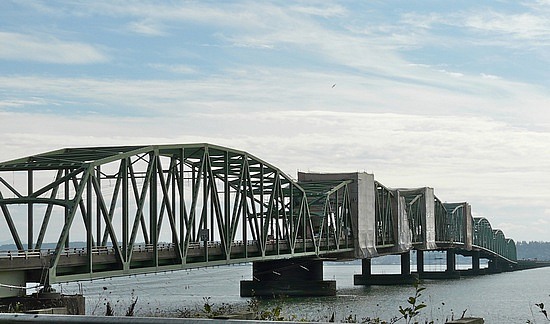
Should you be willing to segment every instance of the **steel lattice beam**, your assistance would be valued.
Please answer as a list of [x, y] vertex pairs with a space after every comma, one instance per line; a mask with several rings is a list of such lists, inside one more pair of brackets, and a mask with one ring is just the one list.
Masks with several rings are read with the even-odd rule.
[[[277, 168], [245, 152], [204, 144], [143, 146], [73, 149], [65, 149], [0, 164], [0, 180], [4, 189], [0, 190], [0, 206], [17, 249], [24, 252], [41, 249], [46, 241], [55, 234], [56, 247], [42, 256], [48, 259], [49, 277], [50, 282], [92, 277], [190, 267], [205, 264], [236, 263], [280, 257], [319, 255], [353, 250], [351, 232], [344, 230], [350, 223], [349, 201], [346, 184], [326, 187], [323, 193], [324, 213], [313, 220], [310, 210], [316, 204], [308, 204], [305, 190]], [[33, 228], [14, 223], [17, 206], [27, 206], [28, 222], [40, 218], [40, 231], [35, 238]], [[12, 185], [1, 174], [23, 172], [27, 175], [27, 192]], [[23, 245], [19, 228], [28, 228], [28, 249]], [[62, 257], [68, 254], [73, 255], [77, 249], [84, 259]], [[73, 240], [85, 240], [85, 245], [76, 249]], [[45, 211], [41, 216], [36, 212], [41, 206]], [[53, 180], [44, 181], [53, 175]]]
[[[40, 256], [35, 267], [32, 259], [24, 266], [30, 278], [41, 277], [44, 265], [48, 270], [50, 282], [211, 265], [308, 256], [312, 257], [353, 255], [356, 242], [354, 224], [358, 223], [353, 211], [357, 209], [350, 193], [358, 185], [350, 179], [297, 182], [276, 167], [245, 152], [208, 144], [184, 144], [178, 145], [69, 148], [0, 163], [0, 217], [19, 254]], [[415, 190], [389, 189], [374, 181], [372, 214], [373, 251], [385, 249], [388, 253], [416, 248], [433, 248], [427, 241], [427, 216], [431, 211], [435, 220], [435, 243], [449, 246], [458, 244], [466, 249], [480, 249], [512, 261], [516, 259], [515, 244], [500, 231], [493, 230], [486, 219], [471, 219], [468, 203], [444, 204], [425, 188]], [[46, 242], [55, 242], [55, 247], [45, 250]], [[399, 246], [409, 230], [411, 237]], [[75, 241], [84, 241], [79, 247]]]

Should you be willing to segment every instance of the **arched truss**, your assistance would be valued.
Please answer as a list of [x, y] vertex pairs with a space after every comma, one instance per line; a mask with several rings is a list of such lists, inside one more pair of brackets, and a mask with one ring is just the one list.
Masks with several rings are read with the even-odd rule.
[[517, 253], [515, 241], [513, 239], [507, 238], [506, 240], [504, 253], [503, 254], [507, 256], [508, 259], [513, 261], [517, 261]]
[[[136, 146], [64, 149], [0, 164], [0, 210], [17, 250], [27, 252], [40, 251], [47, 240], [53, 238], [57, 245], [45, 255], [41, 254], [42, 264], [49, 269], [49, 278], [51, 282], [64, 275], [72, 278], [102, 276], [101, 272], [130, 273], [197, 266], [202, 263], [211, 265], [251, 261], [280, 256], [320, 255], [325, 250], [335, 251], [352, 243], [347, 184], [340, 184], [323, 191], [323, 214], [311, 217], [310, 210], [318, 205], [308, 201], [304, 189], [279, 169], [245, 152], [207, 144]], [[76, 252], [82, 257], [69, 262], [60, 256]], [[73, 247], [73, 239], [82, 241], [85, 236], [83, 249]]]
[[490, 250], [494, 249], [494, 242], [493, 231], [491, 225], [487, 219], [483, 218], [474, 218], [474, 245]]
[[494, 247], [493, 251], [500, 255], [504, 255], [505, 250], [506, 246], [506, 239], [504, 234], [501, 230], [497, 229], [493, 229], [494, 243]]
[[492, 229], [491, 225], [487, 219], [481, 217], [479, 218], [474, 218], [474, 246], [479, 247], [492, 252], [509, 260], [513, 261], [517, 261], [516, 247], [515, 243], [512, 239], [506, 238], [503, 232], [497, 229]]

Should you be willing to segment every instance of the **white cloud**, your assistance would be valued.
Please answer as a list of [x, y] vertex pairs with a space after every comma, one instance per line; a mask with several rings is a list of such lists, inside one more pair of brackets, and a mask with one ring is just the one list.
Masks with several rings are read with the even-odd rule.
[[[348, 113], [337, 111], [277, 111], [279, 112], [227, 113], [211, 112], [191, 113], [181, 117], [147, 117], [143, 118], [92, 116], [66, 116], [6, 113], [0, 114], [3, 124], [0, 147], [2, 161], [65, 147], [84, 146], [208, 142], [244, 150], [280, 168], [295, 178], [296, 170], [325, 172], [364, 171], [374, 172], [376, 179], [391, 187], [434, 187], [438, 197], [444, 201], [469, 201], [476, 213], [505, 222], [500, 210], [506, 206], [521, 206], [525, 209], [545, 208], [547, 203], [546, 186], [550, 179], [546, 171], [550, 168], [550, 154], [545, 148], [550, 140], [550, 135], [514, 128], [504, 123], [478, 117], [444, 116], [420, 116], [408, 114]], [[22, 130], [22, 125], [34, 124], [34, 128]]]
[[441, 69], [443, 70], [438, 70], [438, 71], [446, 74], [453, 77], [463, 77], [464, 75], [463, 73], [457, 72], [452, 72], [448, 71]]
[[501, 79], [501, 78], [495, 75], [488, 74], [482, 73], [480, 74], [482, 78], [496, 80]]
[[253, 12], [253, 8], [261, 7], [266, 8], [271, 8], [274, 14], [279, 9], [275, 6], [252, 3], [218, 3], [214, 6], [201, 2], [179, 2], [175, 4], [142, 2], [123, 3], [119, 2], [104, 1], [95, 1], [84, 6], [73, 6], [71, 10], [73, 15], [90, 15], [109, 16], [119, 18], [135, 18], [141, 21], [145, 21], [149, 24], [159, 24], [176, 21], [183, 22], [191, 22], [212, 25], [221, 25], [237, 27], [242, 26], [261, 25], [265, 24]]
[[163, 36], [167, 35], [164, 27], [156, 23], [145, 20], [140, 21], [136, 21], [132, 22], [127, 25], [127, 29], [132, 32], [146, 36]]
[[178, 74], [193, 74], [198, 72], [195, 68], [185, 65], [181, 64], [165, 64], [158, 63], [154, 64], [149, 64], [150, 67], [160, 70]]
[[483, 13], [464, 17], [464, 26], [470, 28], [477, 29], [483, 31], [510, 35], [515, 38], [533, 40], [537, 42], [544, 42], [548, 43], [550, 40], [550, 22], [547, 16], [541, 16], [529, 13], [513, 14], [507, 14], [490, 11]]
[[12, 100], [8, 99], [0, 100], [0, 108], [4, 107], [5, 108], [23, 107], [27, 107], [38, 105], [44, 105], [48, 103], [43, 99], [41, 98], [31, 98], [29, 99], [14, 99]]
[[100, 50], [88, 44], [77, 42], [62, 41], [54, 37], [45, 35], [30, 35], [18, 33], [4, 32], [0, 32], [0, 59], [19, 61], [33, 61], [46, 63], [65, 64], [84, 64], [99, 63], [108, 61], [108, 57]]
[[291, 10], [300, 13], [304, 13], [308, 15], [319, 16], [325, 18], [343, 16], [347, 14], [347, 10], [341, 6], [332, 5], [334, 6], [319, 7], [321, 6], [291, 6]]
[[[402, 23], [414, 28], [420, 33], [431, 32], [437, 32], [437, 25], [444, 25], [468, 29], [472, 32], [490, 35], [492, 39], [488, 39], [484, 37], [480, 37], [480, 41], [484, 41], [486, 45], [498, 42], [498, 44], [513, 47], [517, 47], [517, 41], [523, 41], [528, 42], [534, 45], [540, 45], [544, 46], [550, 44], [550, 22], [545, 11], [537, 10], [530, 12], [524, 12], [508, 13], [497, 11], [496, 9], [486, 10], [479, 10], [479, 7], [471, 10], [465, 10], [454, 13], [430, 13], [426, 14], [411, 12], [406, 13], [402, 15]], [[424, 43], [433, 42], [434, 38], [439, 36], [433, 36], [425, 38]], [[464, 42], [464, 36], [458, 36], [455, 41]], [[472, 38], [475, 34], [465, 38], [475, 42]], [[422, 42], [422, 38], [418, 37], [418, 41]], [[453, 42], [446, 38], [445, 42]]]
[[[58, 102], [73, 101], [72, 106], [81, 110], [108, 110], [113, 114], [129, 109], [138, 115], [152, 113], [156, 114], [181, 116], [187, 113], [205, 110], [220, 112], [253, 111], [280, 111], [295, 107], [305, 111], [319, 110], [381, 113], [385, 112], [445, 115], [487, 116], [521, 127], [550, 128], [550, 117], [545, 111], [549, 97], [540, 89], [531, 85], [474, 75], [442, 73], [433, 68], [402, 65], [400, 74], [404, 77], [411, 75], [412, 80], [397, 80], [359, 76], [329, 71], [316, 73], [298, 68], [290, 69], [239, 66], [240, 69], [227, 69], [223, 75], [215, 75], [192, 80], [152, 80], [22, 77], [0, 77], [0, 88], [14, 101], [28, 100], [29, 96], [43, 99], [45, 108], [56, 109], [51, 106]], [[190, 74], [195, 71], [189, 66], [157, 63], [150, 66], [176, 73]]]
[[[371, 171], [385, 185], [395, 187], [432, 186], [442, 201], [470, 201], [476, 214], [498, 220], [509, 237], [529, 239], [528, 230], [547, 209], [550, 129], [547, 83], [511, 80], [511, 74], [480, 63], [475, 69], [467, 58], [451, 58], [429, 52], [428, 47], [450, 52], [456, 47], [468, 52], [472, 44], [496, 45], [508, 55], [517, 55], [514, 50], [544, 52], [548, 37], [543, 11], [520, 12], [514, 15], [497, 10], [464, 10], [445, 13], [403, 14], [402, 20], [376, 16], [377, 9], [356, 13], [339, 5], [309, 2], [291, 6], [263, 2], [223, 3], [190, 2], [166, 3], [64, 2], [59, 14], [63, 19], [82, 18], [105, 22], [94, 40], [116, 29], [153, 37], [137, 37], [119, 32], [115, 35], [129, 42], [139, 39], [139, 48], [153, 44], [160, 46], [140, 57], [130, 57], [137, 49], [112, 47], [113, 61], [113, 77], [99, 76], [92, 71], [84, 77], [38, 70], [37, 74], [16, 74], [0, 76], [0, 136], [0, 161], [69, 146], [210, 142], [247, 151], [295, 176], [296, 170], [329, 171]], [[0, 33], [0, 44], [16, 40], [15, 49], [0, 46], [0, 58], [78, 64], [109, 61], [104, 51], [88, 43], [21, 33]], [[154, 69], [171, 72], [170, 78], [154, 79], [146, 73]], [[420, 60], [407, 60], [408, 49], [420, 49]], [[126, 72], [137, 66], [151, 68], [136, 74]], [[200, 33], [191, 40], [184, 37], [191, 31]], [[52, 17], [51, 6], [39, 10]], [[89, 36], [76, 30], [73, 35]], [[525, 218], [529, 225], [522, 229]]]

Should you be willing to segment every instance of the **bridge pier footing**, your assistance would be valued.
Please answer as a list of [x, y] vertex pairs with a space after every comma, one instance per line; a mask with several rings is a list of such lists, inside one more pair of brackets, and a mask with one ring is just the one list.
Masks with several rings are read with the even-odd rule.
[[481, 269], [480, 266], [480, 252], [478, 251], [472, 251], [471, 255], [472, 259], [472, 268], [470, 269], [464, 270], [460, 270], [461, 277], [462, 276], [472, 276], [485, 275], [487, 270], [488, 269]]
[[461, 277], [474, 276], [479, 276], [487, 274], [486, 269], [477, 269], [479, 270], [472, 269], [468, 269], [466, 270], [459, 270], [460, 274]]
[[429, 279], [433, 280], [444, 279], [460, 279], [461, 275], [461, 271], [428, 271], [430, 272], [425, 272], [420, 275], [421, 280], [422, 279]]
[[410, 270], [410, 253], [403, 253], [401, 256], [401, 274], [372, 274], [371, 269], [371, 259], [362, 259], [362, 273], [354, 275], [354, 285], [394, 285], [411, 284], [417, 281], [419, 277], [417, 274], [412, 274]]
[[323, 280], [323, 264], [322, 260], [314, 259], [288, 259], [284, 260], [277, 260], [257, 262], [253, 262], [253, 280], [240, 282], [240, 293], [241, 297], [267, 297], [292, 296], [298, 297], [313, 296], [332, 296], [336, 295], [336, 281], [332, 280]]

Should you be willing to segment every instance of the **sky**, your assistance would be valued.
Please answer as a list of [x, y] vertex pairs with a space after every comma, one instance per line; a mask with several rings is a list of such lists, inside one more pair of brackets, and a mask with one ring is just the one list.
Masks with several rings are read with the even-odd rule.
[[370, 172], [386, 187], [433, 187], [440, 201], [471, 203], [474, 217], [484, 217], [516, 241], [550, 241], [550, 0], [445, 1], [140, 1], [52, 1], [2, 0], [0, 8], [0, 162], [66, 147], [207, 142], [246, 151], [276, 166], [295, 179], [298, 171], [333, 172]]

